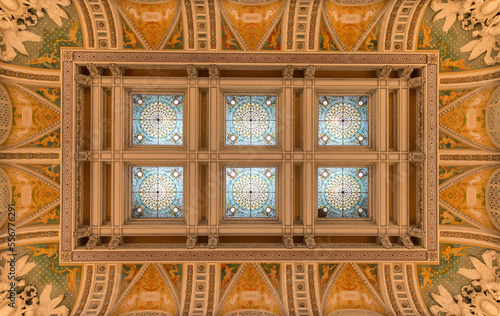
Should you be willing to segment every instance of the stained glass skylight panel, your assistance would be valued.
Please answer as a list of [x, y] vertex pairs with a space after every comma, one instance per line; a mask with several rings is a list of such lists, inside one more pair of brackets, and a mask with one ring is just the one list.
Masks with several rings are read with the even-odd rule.
[[226, 218], [272, 218], [276, 217], [276, 168], [269, 168], [260, 167], [256, 168], [226, 168], [225, 172], [226, 190]]
[[368, 217], [368, 168], [318, 168], [318, 217], [343, 218], [364, 218]]
[[318, 133], [318, 145], [323, 146], [368, 146], [368, 96], [334, 96], [322, 95], [318, 97], [319, 116]]
[[132, 167], [132, 218], [178, 218], [183, 216], [183, 167]]
[[183, 95], [132, 95], [133, 103], [133, 130], [132, 145], [183, 145]]
[[237, 95], [226, 95], [226, 145], [252, 145], [256, 146], [276, 145], [276, 95], [253, 95], [249, 96]]

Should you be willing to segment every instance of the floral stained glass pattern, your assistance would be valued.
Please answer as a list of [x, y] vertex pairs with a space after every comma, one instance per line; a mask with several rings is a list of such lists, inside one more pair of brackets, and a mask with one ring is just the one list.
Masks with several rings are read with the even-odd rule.
[[276, 168], [226, 168], [225, 181], [226, 179], [226, 218], [272, 218], [276, 217]]
[[133, 95], [133, 136], [132, 141], [133, 145], [183, 145], [183, 95]]
[[368, 168], [318, 168], [318, 217], [344, 218], [349, 218], [368, 217]]
[[132, 167], [132, 218], [177, 218], [183, 216], [183, 167]]
[[276, 96], [272, 95], [266, 96], [258, 96], [226, 95], [226, 145], [276, 145]]
[[319, 106], [318, 145], [323, 146], [364, 146], [368, 145], [368, 96], [323, 96], [318, 97]]

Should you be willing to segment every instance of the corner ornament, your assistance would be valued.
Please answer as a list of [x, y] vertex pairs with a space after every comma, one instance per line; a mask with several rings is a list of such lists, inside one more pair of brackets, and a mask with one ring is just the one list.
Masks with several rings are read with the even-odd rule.
[[458, 269], [458, 273], [471, 280], [469, 284], [462, 286], [459, 294], [452, 296], [446, 288], [442, 285], [438, 286], [439, 293], [431, 293], [432, 297], [439, 305], [435, 305], [431, 306], [430, 310], [433, 315], [459, 315], [463, 316], [478, 315], [500, 315], [500, 279], [499, 275], [500, 267], [500, 254], [493, 250], [486, 250], [482, 256], [483, 262], [476, 257], [470, 256], [468, 257], [475, 269], [468, 269], [462, 268]]
[[442, 2], [439, 0], [432, 0], [430, 5], [433, 10], [438, 12], [434, 17], [433, 22], [445, 18], [445, 22], [443, 28], [444, 33], [448, 31], [458, 18], [461, 23], [461, 28], [466, 31], [472, 31], [472, 37], [478, 38], [469, 42], [460, 48], [462, 52], [471, 52], [468, 60], [474, 60], [485, 52], [484, 61], [488, 66], [500, 62], [500, 55], [493, 56], [493, 51], [500, 51], [499, 41], [500, 43], [500, 4], [498, 0], [470, 1], [467, 0]]

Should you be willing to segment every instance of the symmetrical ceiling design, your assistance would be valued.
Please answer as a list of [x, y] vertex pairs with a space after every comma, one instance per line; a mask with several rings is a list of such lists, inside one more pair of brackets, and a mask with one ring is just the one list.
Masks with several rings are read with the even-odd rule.
[[[493, 216], [498, 206], [498, 195], [494, 195], [495, 176], [500, 168], [499, 136], [500, 72], [498, 52], [500, 7], [497, 0], [487, 0], [473, 3], [464, 1], [290, 0], [68, 0], [43, 1], [2, 0], [0, 6], [2, 12], [0, 56], [0, 246], [2, 253], [0, 261], [0, 315], [16, 315], [30, 308], [34, 315], [246, 315], [250, 309], [264, 315], [423, 315], [468, 312], [477, 315], [496, 315], [500, 314], [498, 264], [500, 242], [498, 217]], [[59, 265], [60, 215], [60, 184], [61, 143], [65, 140], [60, 128], [65, 117], [60, 108], [62, 87], [60, 68], [62, 47], [109, 50], [177, 50], [197, 52], [211, 51], [264, 52], [275, 54], [282, 52], [357, 52], [440, 51], [439, 96], [439, 265], [398, 262], [351, 263], [347, 262], [189, 262]], [[17, 254], [16, 276], [19, 286], [17, 310], [7, 304], [10, 250]], [[9, 244], [14, 225], [16, 238], [15, 245]]]

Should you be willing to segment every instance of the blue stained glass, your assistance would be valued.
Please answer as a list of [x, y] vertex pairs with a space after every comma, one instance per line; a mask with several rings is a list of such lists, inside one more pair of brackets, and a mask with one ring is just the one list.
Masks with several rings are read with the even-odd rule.
[[272, 218], [276, 217], [276, 168], [262, 168], [226, 168], [225, 174], [226, 184], [226, 218]]
[[148, 217], [157, 218], [178, 218], [183, 216], [183, 167], [132, 167], [132, 218], [144, 218]]
[[318, 217], [343, 218], [364, 218], [368, 217], [368, 168], [318, 168]]
[[321, 146], [368, 146], [368, 96], [323, 96], [318, 96], [318, 102], [319, 112], [318, 118], [319, 122], [318, 127], [318, 144]]
[[133, 135], [132, 141], [133, 145], [183, 145], [183, 95], [132, 95], [133, 103], [133, 121], [132, 125]]
[[259, 145], [276, 145], [276, 96], [272, 95], [253, 96], [230, 95], [226, 95], [226, 145]]

